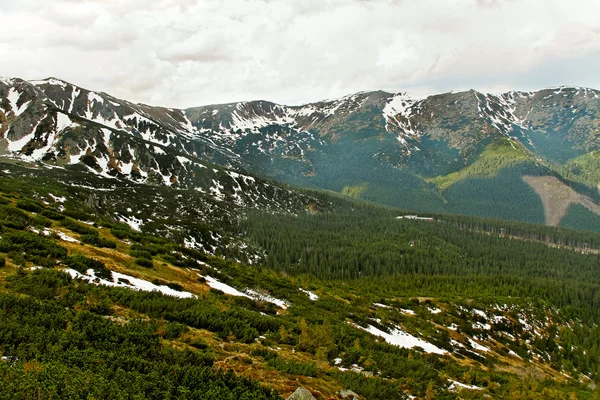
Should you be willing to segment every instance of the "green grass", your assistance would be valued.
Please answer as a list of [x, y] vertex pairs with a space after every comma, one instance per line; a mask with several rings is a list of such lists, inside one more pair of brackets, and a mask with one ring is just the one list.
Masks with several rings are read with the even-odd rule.
[[368, 184], [367, 182], [363, 182], [361, 183], [356, 185], [350, 186], [345, 186], [341, 191], [342, 194], [354, 197], [361, 197], [362, 194], [365, 193], [368, 188]]
[[590, 152], [570, 160], [563, 166], [557, 166], [557, 168], [565, 178], [579, 182], [592, 187], [595, 187], [600, 184], [600, 152], [596, 151], [597, 152]]
[[484, 177], [493, 177], [502, 169], [521, 163], [534, 160], [533, 155], [522, 145], [508, 139], [502, 139], [501, 141], [492, 143], [486, 147], [480, 156], [480, 158], [468, 166], [459, 171], [443, 176], [437, 176], [428, 180], [437, 186], [442, 191], [458, 182], [473, 176]]

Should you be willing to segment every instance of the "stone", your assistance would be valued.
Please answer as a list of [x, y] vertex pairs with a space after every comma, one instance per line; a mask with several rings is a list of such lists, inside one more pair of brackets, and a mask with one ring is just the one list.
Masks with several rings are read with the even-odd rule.
[[356, 393], [350, 390], [340, 390], [338, 393], [341, 398], [344, 399], [355, 400], [359, 400], [359, 395]]
[[298, 387], [295, 392], [294, 392], [285, 400], [316, 400], [315, 398], [310, 391], [303, 387]]

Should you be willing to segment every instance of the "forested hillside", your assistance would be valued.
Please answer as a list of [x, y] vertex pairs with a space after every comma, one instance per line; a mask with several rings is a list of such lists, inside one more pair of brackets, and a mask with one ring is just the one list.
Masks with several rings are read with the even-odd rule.
[[[595, 387], [600, 375], [599, 289], [600, 281], [600, 234], [521, 223], [442, 214], [419, 215], [427, 220], [412, 219], [406, 211], [379, 206], [328, 192], [286, 189], [286, 208], [236, 207], [223, 200], [211, 203], [200, 193], [195, 201], [206, 206], [187, 216], [190, 226], [178, 225], [176, 211], [182, 199], [193, 199], [194, 190], [163, 189], [160, 203], [148, 203], [143, 213], [127, 212], [153, 188], [135, 184], [126, 189], [99, 178], [91, 183], [97, 192], [72, 184], [48, 181], [44, 171], [5, 164], [0, 190], [0, 307], [0, 398], [191, 398], [264, 399], [285, 397], [302, 385], [318, 399], [339, 398], [340, 391], [351, 390], [364, 399], [439, 398], [596, 398]], [[240, 262], [246, 249], [254, 254]], [[201, 227], [202, 234], [188, 233]]]

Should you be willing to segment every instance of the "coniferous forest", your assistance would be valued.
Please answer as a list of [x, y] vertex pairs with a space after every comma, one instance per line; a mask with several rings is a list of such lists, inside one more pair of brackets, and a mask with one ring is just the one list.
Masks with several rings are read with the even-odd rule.
[[[424, 398], [597, 398], [594, 389], [600, 373], [599, 289], [600, 279], [599, 233], [448, 214], [426, 214], [426, 220], [403, 218], [410, 213], [326, 192], [305, 190], [298, 193], [312, 200], [290, 212], [276, 212], [255, 208], [238, 208], [237, 218], [202, 222], [202, 237], [243, 238], [246, 249], [233, 248], [234, 238], [207, 251], [184, 245], [175, 237], [137, 230], [111, 216], [109, 205], [90, 207], [86, 193], [56, 203], [47, 193], [61, 188], [42, 186], [33, 178], [27, 186], [6, 178], [1, 188], [0, 347], [1, 398], [168, 398], [262, 399], [285, 397], [302, 385], [319, 398], [336, 398], [341, 390], [350, 390], [365, 399]], [[240, 260], [242, 254], [254, 251], [252, 259]]]

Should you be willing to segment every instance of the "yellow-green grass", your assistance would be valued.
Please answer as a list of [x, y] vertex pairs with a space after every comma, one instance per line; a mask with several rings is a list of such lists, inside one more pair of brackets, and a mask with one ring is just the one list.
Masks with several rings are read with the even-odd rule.
[[460, 181], [473, 176], [491, 177], [495, 176], [501, 169], [519, 164], [528, 161], [533, 160], [534, 156], [521, 144], [507, 138], [490, 144], [486, 147], [477, 160], [459, 171], [446, 175], [430, 178], [428, 181], [434, 184], [442, 191]]

